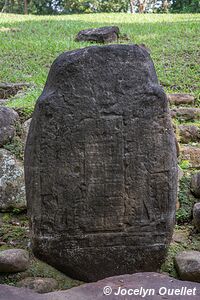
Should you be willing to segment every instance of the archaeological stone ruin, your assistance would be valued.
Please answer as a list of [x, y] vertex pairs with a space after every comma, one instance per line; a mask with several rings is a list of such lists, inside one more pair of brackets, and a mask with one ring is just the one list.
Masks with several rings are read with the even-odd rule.
[[30, 220], [32, 244], [33, 251], [36, 256], [72, 277], [85, 281], [94, 281], [111, 276], [139, 272], [158, 271], [165, 257], [172, 235], [175, 218], [175, 210], [177, 187], [177, 160], [175, 139], [169, 113], [167, 97], [158, 82], [153, 63], [148, 52], [143, 48], [136, 45], [110, 45], [108, 46], [94, 46], [64, 53], [57, 58], [51, 67], [45, 87], [37, 102], [31, 123], [25, 151], [25, 175], [28, 211]]

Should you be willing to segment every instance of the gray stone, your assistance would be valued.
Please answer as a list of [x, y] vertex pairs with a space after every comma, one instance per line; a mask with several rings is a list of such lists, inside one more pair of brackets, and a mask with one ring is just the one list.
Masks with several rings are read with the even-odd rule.
[[15, 156], [8, 151], [4, 149], [0, 149], [0, 211], [9, 211], [13, 209], [13, 208], [22, 209], [26, 208], [25, 186], [24, 179], [24, 171], [23, 164], [15, 158]]
[[[0, 285], [0, 300], [103, 300], [107, 299], [112, 300], [123, 300], [127, 299], [139, 300], [143, 299], [154, 300], [161, 300], [165, 299], [172, 300], [200, 300], [200, 284], [186, 281], [181, 281], [165, 275], [157, 273], [138, 273], [136, 274], [119, 276], [107, 278], [97, 282], [86, 284], [64, 291], [59, 291], [40, 295], [32, 292], [28, 289], [23, 289], [5, 285]], [[124, 289], [135, 294], [130, 295], [121, 295], [117, 296], [119, 289], [123, 293]], [[112, 290], [111, 295], [105, 295], [103, 291], [106, 286], [105, 292], [110, 290], [109, 286]], [[138, 295], [138, 289], [142, 292]]]
[[200, 172], [193, 174], [191, 178], [191, 190], [195, 197], [200, 198]]
[[195, 226], [200, 233], [200, 203], [196, 203], [193, 208], [193, 221]]
[[8, 273], [19, 272], [27, 270], [27, 269], [29, 265], [29, 256], [28, 252], [22, 249], [10, 249], [8, 250], [0, 251], [0, 273]]
[[76, 41], [87, 41], [99, 43], [106, 43], [110, 42], [117, 41], [117, 40], [119, 36], [119, 28], [116, 26], [106, 26], [108, 27], [94, 28], [88, 29], [80, 31], [77, 35], [76, 37]]
[[37, 102], [30, 128], [25, 150], [25, 172], [27, 197], [32, 235], [32, 247], [36, 256], [75, 278], [85, 281], [94, 281], [109, 276], [140, 271], [153, 271], [159, 269], [166, 255], [168, 245], [171, 239], [175, 216], [175, 209], [177, 189], [177, 163], [175, 139], [168, 108], [168, 101], [158, 82], [153, 64], [147, 51], [135, 45], [112, 45], [100, 47], [96, 46], [64, 53], [53, 63], [43, 93]]
[[189, 168], [200, 168], [200, 147], [191, 146], [189, 145], [184, 145], [186, 146], [181, 146], [181, 151], [180, 149], [181, 155], [182, 160], [188, 160], [189, 162]]
[[32, 290], [25, 288], [19, 288], [7, 285], [0, 285], [0, 300], [44, 300], [43, 295], [36, 293]]
[[172, 118], [177, 118], [177, 119], [185, 121], [200, 120], [200, 108], [173, 108], [175, 109], [171, 109], [171, 114]]
[[35, 277], [28, 277], [17, 283], [17, 284], [18, 287], [22, 287], [31, 289], [38, 293], [46, 293], [54, 291], [58, 288], [58, 283], [55, 279], [51, 278]]
[[183, 170], [179, 167], [181, 166], [178, 166], [178, 179], [179, 181], [183, 178], [184, 174]]
[[178, 126], [180, 141], [181, 143], [198, 142], [200, 142], [200, 128], [198, 126], [192, 125], [180, 125]]
[[175, 105], [179, 105], [188, 104], [193, 105], [195, 100], [194, 96], [193, 96], [189, 94], [168, 94], [167, 96], [170, 103], [170, 104]]
[[16, 132], [15, 125], [16, 127], [16, 124], [19, 120], [19, 116], [17, 112], [10, 108], [6, 107], [0, 106], [0, 147], [12, 140]]
[[23, 143], [25, 146], [27, 138], [30, 126], [30, 125], [32, 118], [31, 118], [27, 120], [26, 120], [22, 126], [23, 132], [22, 137]]
[[178, 273], [180, 277], [180, 279], [185, 280], [197, 282], [200, 282], [200, 252], [196, 251], [184, 251], [180, 253], [175, 257], [175, 265]]
[[8, 99], [0, 99], [0, 106], [5, 106], [5, 104], [10, 100]]
[[0, 83], [0, 99], [6, 99], [17, 94], [19, 91], [30, 86], [30, 84], [24, 83]]
[[189, 238], [189, 234], [187, 230], [175, 230], [173, 236], [173, 242], [183, 244], [187, 244], [189, 239], [187, 238]]

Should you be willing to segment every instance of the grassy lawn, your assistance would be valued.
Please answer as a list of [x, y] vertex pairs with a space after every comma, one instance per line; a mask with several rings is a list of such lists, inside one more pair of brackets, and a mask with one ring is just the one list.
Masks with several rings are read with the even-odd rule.
[[143, 15], [117, 14], [101, 14], [79, 15], [55, 16], [26, 16], [6, 14], [0, 14], [0, 82], [26, 82], [31, 83], [31, 88], [27, 90], [25, 94], [17, 95], [8, 105], [14, 107], [23, 107], [28, 112], [32, 112], [34, 104], [41, 92], [47, 77], [48, 72], [51, 64], [58, 55], [65, 51], [91, 45], [88, 43], [79, 43], [74, 41], [75, 36], [79, 30], [93, 27], [111, 25], [119, 25], [122, 34], [127, 34], [130, 39], [129, 43], [143, 43], [151, 49], [151, 55], [154, 61], [159, 79], [165, 88], [166, 92], [187, 92], [195, 95], [198, 104], [200, 87], [199, 81], [200, 69], [200, 15], [194, 14], [170, 14], [147, 14]]

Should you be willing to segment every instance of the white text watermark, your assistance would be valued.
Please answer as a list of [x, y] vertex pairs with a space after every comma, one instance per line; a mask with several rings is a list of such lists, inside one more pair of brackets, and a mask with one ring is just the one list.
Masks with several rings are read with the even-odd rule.
[[196, 296], [197, 294], [197, 289], [196, 287], [192, 288], [193, 289], [187, 287], [175, 288], [161, 287], [157, 289], [153, 288], [149, 289], [143, 287], [137, 288], [133, 288], [135, 289], [129, 288], [119, 287], [114, 289], [110, 286], [105, 286], [103, 289], [103, 294], [109, 296], [109, 295], [122, 296], [141, 296], [141, 298], [145, 298], [146, 297], [155, 295], [166, 296]]

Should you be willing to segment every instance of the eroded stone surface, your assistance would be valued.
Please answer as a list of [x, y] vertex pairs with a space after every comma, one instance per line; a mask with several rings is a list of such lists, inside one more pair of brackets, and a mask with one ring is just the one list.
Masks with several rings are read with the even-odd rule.
[[191, 178], [191, 190], [195, 197], [200, 198], [200, 172], [193, 174]]
[[80, 31], [77, 35], [76, 37], [76, 41], [88, 41], [100, 43], [112, 42], [117, 41], [119, 34], [119, 28], [116, 26], [106, 26], [108, 27], [94, 28], [88, 29]]
[[170, 104], [177, 105], [189, 104], [193, 105], [195, 100], [194, 96], [193, 96], [189, 94], [168, 94], [167, 96], [170, 103]]
[[171, 109], [171, 116], [178, 119], [187, 121], [194, 120], [199, 120], [200, 118], [200, 108], [188, 108], [184, 107], [186, 108], [177, 108]]
[[0, 83], [0, 99], [6, 99], [10, 97], [15, 95], [19, 91], [30, 86], [29, 84], [25, 83]]
[[[154, 300], [184, 300], [182, 299], [191, 300], [199, 300], [200, 296], [200, 284], [192, 282], [178, 280], [162, 274], [154, 273], [139, 273], [131, 275], [125, 275], [109, 278], [93, 283], [83, 285], [79, 287], [73, 288], [66, 291], [61, 291], [39, 295], [30, 291], [31, 290], [17, 288], [5, 285], [0, 285], [0, 300], [72, 300], [106, 300], [104, 299], [115, 300], [117, 299], [122, 300], [128, 299], [139, 300], [143, 299]], [[114, 295], [121, 290], [123, 294], [125, 289], [135, 293], [135, 295]], [[106, 286], [111, 288], [112, 290], [111, 295], [104, 295], [103, 290]], [[138, 295], [138, 288], [140, 291], [140, 295]], [[108, 287], [105, 291], [109, 291]]]
[[30, 126], [30, 125], [32, 118], [28, 118], [30, 119], [26, 120], [22, 126], [23, 131], [22, 138], [21, 136], [24, 146], [26, 143], [26, 141], [28, 134]]
[[188, 160], [190, 164], [190, 168], [200, 168], [200, 147], [190, 146], [191, 145], [187, 145], [185, 146], [181, 146], [181, 158], [184, 160]]
[[9, 211], [15, 208], [22, 209], [26, 208], [25, 184], [24, 179], [24, 168], [22, 163], [16, 159], [16, 157], [8, 151], [4, 149], [0, 149], [0, 211]]
[[18, 288], [19, 287], [22, 287], [31, 289], [38, 293], [46, 293], [51, 292], [57, 289], [58, 287], [58, 283], [55, 279], [51, 278], [35, 277], [28, 277], [17, 283]]
[[10, 249], [8, 250], [0, 251], [0, 273], [4, 272], [9, 273], [25, 271], [28, 267], [29, 263], [29, 256], [28, 252], [22, 249]]
[[19, 116], [17, 112], [10, 108], [6, 107], [0, 107], [0, 147], [12, 140], [16, 132], [16, 127], [15, 129], [16, 124], [19, 120]]
[[200, 128], [198, 126], [192, 125], [179, 125], [178, 128], [179, 132], [180, 142], [184, 143], [195, 142], [200, 142]]
[[200, 203], [195, 203], [194, 207], [193, 208], [193, 221], [195, 226], [200, 233]]
[[64, 53], [55, 61], [50, 71], [47, 83], [41, 96], [38, 100], [31, 124], [26, 146], [25, 163], [27, 198], [33, 236], [32, 244], [35, 255], [75, 278], [85, 281], [93, 281], [113, 275], [141, 271], [158, 270], [165, 257], [168, 244], [171, 239], [174, 221], [177, 183], [176, 146], [168, 108], [167, 97], [159, 85], [153, 64], [147, 51], [135, 45], [113, 45], [101, 47], [91, 47]]
[[177, 269], [179, 275], [182, 280], [187, 280], [196, 282], [200, 282], [200, 252], [196, 251], [184, 251], [180, 253], [175, 257], [175, 265]]

